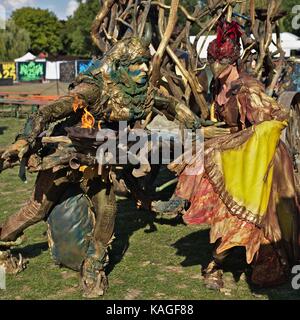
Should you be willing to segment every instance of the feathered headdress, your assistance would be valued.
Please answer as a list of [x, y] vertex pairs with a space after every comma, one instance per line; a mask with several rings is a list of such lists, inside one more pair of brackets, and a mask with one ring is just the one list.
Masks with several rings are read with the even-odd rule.
[[210, 43], [208, 47], [208, 60], [211, 62], [218, 61], [224, 64], [230, 64], [234, 62], [239, 59], [240, 55], [240, 38], [242, 34], [241, 27], [237, 22], [233, 21], [229, 23], [224, 20], [219, 21], [217, 28], [217, 38]]

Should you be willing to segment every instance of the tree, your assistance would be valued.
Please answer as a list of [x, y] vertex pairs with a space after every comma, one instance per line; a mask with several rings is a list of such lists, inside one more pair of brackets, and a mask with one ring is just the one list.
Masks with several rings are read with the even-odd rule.
[[12, 20], [8, 20], [6, 24], [6, 30], [0, 30], [0, 61], [4, 61], [8, 62], [13, 60], [23, 55], [27, 52], [30, 47], [30, 37], [28, 32], [22, 28], [18, 28]]
[[89, 57], [98, 51], [93, 44], [91, 38], [91, 25], [97, 14], [100, 9], [99, 0], [88, 0], [85, 2], [79, 1], [79, 6], [72, 16], [68, 18], [67, 22], [65, 24], [64, 30], [62, 35], [64, 48], [67, 48], [67, 52], [68, 54], [84, 56]]
[[62, 25], [58, 19], [55, 14], [48, 10], [45, 10], [28, 7], [25, 7], [20, 9], [15, 10], [12, 14], [12, 18], [15, 22], [17, 26], [23, 28], [29, 32], [31, 43], [30, 49], [36, 54], [40, 53], [42, 51], [54, 54], [62, 50], [62, 44], [61, 37]]
[[[87, 0], [84, 2], [78, 0], [79, 4], [78, 8], [74, 13], [72, 17], [69, 17], [65, 25], [62, 37], [63, 39], [64, 48], [68, 48], [66, 53], [73, 55], [78, 55], [83, 56], [90, 57], [94, 54], [99, 53], [97, 49], [92, 42], [90, 32], [91, 34], [91, 26], [96, 16], [100, 9], [100, 0]], [[198, 2], [198, 0], [182, 0], [181, 3], [191, 12], [193, 12], [194, 7]], [[180, 15], [179, 19], [179, 23], [181, 23], [182, 18]]]

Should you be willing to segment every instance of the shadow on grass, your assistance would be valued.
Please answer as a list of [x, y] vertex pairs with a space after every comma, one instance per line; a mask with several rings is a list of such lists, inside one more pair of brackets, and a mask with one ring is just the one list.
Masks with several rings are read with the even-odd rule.
[[[259, 288], [251, 284], [250, 280], [251, 272], [251, 267], [246, 263], [245, 254], [245, 249], [241, 247], [236, 247], [230, 250], [230, 253], [224, 262], [223, 268], [225, 272], [231, 272], [236, 283], [240, 281], [242, 273], [245, 273], [246, 277], [246, 282], [253, 294], [258, 295], [266, 295], [271, 300], [295, 299], [299, 300], [300, 298], [299, 290], [294, 290], [291, 286], [291, 279], [283, 285], [270, 288]], [[192, 233], [180, 239], [172, 245], [177, 249], [176, 255], [184, 257], [184, 260], [180, 263], [184, 267], [199, 265], [204, 269], [212, 259], [212, 252], [215, 245], [209, 244], [209, 229], [205, 230], [200, 230]]]
[[110, 262], [106, 270], [109, 275], [112, 272], [115, 266], [121, 261], [129, 246], [129, 240], [135, 231], [142, 229], [145, 229], [145, 232], [156, 232], [156, 227], [154, 224], [154, 217], [148, 212], [144, 210], [139, 210], [134, 206], [134, 202], [130, 199], [118, 201], [118, 212], [115, 223], [115, 236], [116, 238], [113, 243], [112, 248], [109, 254], [110, 258]]
[[4, 127], [0, 127], [0, 135], [3, 135], [8, 128], [7, 126], [2, 126]]
[[42, 254], [43, 252], [48, 250], [48, 243], [46, 242], [38, 242], [40, 243], [31, 244], [21, 248], [16, 248], [12, 250], [12, 253], [15, 254], [21, 253], [21, 255], [25, 258], [33, 258], [38, 256]]
[[253, 286], [250, 282], [249, 286], [252, 292], [258, 295], [267, 295], [270, 300], [300, 300], [300, 294], [299, 290], [296, 290], [292, 288], [291, 284], [292, 278], [290, 278], [286, 283], [280, 286], [278, 286], [270, 288], [260, 288]]

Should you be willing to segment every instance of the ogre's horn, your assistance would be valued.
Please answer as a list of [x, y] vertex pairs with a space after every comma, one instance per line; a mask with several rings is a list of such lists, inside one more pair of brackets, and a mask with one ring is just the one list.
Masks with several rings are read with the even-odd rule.
[[149, 47], [150, 43], [151, 45], [152, 37], [152, 26], [150, 22], [147, 22], [145, 26], [145, 30], [144, 35], [142, 39], [143, 43], [146, 46], [144, 47]]

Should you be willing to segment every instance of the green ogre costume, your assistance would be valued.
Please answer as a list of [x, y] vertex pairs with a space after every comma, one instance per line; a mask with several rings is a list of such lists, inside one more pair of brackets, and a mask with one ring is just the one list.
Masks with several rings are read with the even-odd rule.
[[[26, 205], [0, 225], [0, 242], [16, 240], [26, 228], [46, 218], [49, 228], [49, 243], [55, 262], [81, 272], [82, 285], [86, 296], [92, 297], [104, 294], [108, 284], [104, 269], [108, 260], [107, 249], [112, 240], [116, 211], [116, 204], [114, 190], [106, 169], [100, 175], [95, 163], [80, 170], [73, 170], [67, 162], [60, 161], [74, 147], [66, 144], [63, 148], [54, 143], [51, 148], [42, 145], [41, 138], [51, 130], [50, 136], [67, 136], [66, 127], [77, 128], [84, 136], [97, 131], [100, 127], [113, 128], [117, 122], [124, 120], [132, 124], [145, 118], [155, 107], [184, 123], [186, 127], [197, 128], [200, 124], [199, 119], [184, 105], [172, 97], [155, 97], [155, 91], [149, 83], [147, 70], [151, 58], [146, 45], [140, 38], [128, 38], [120, 41], [99, 60], [94, 61], [93, 65], [84, 73], [79, 75], [74, 83], [70, 85], [69, 94], [41, 108], [29, 118], [23, 131], [17, 138], [15, 145], [25, 140], [25, 147], [18, 154], [22, 164], [32, 171], [39, 171], [32, 197]], [[54, 155], [58, 155], [58, 161], [45, 165], [46, 160]], [[6, 162], [11, 160], [9, 153], [1, 156]], [[89, 150], [82, 151], [82, 157], [86, 151], [88, 158]], [[0, 264], [7, 266], [7, 259]], [[35, 163], [39, 158], [39, 166]], [[23, 265], [17, 267], [22, 270]], [[52, 123], [57, 124], [51, 128]]]

